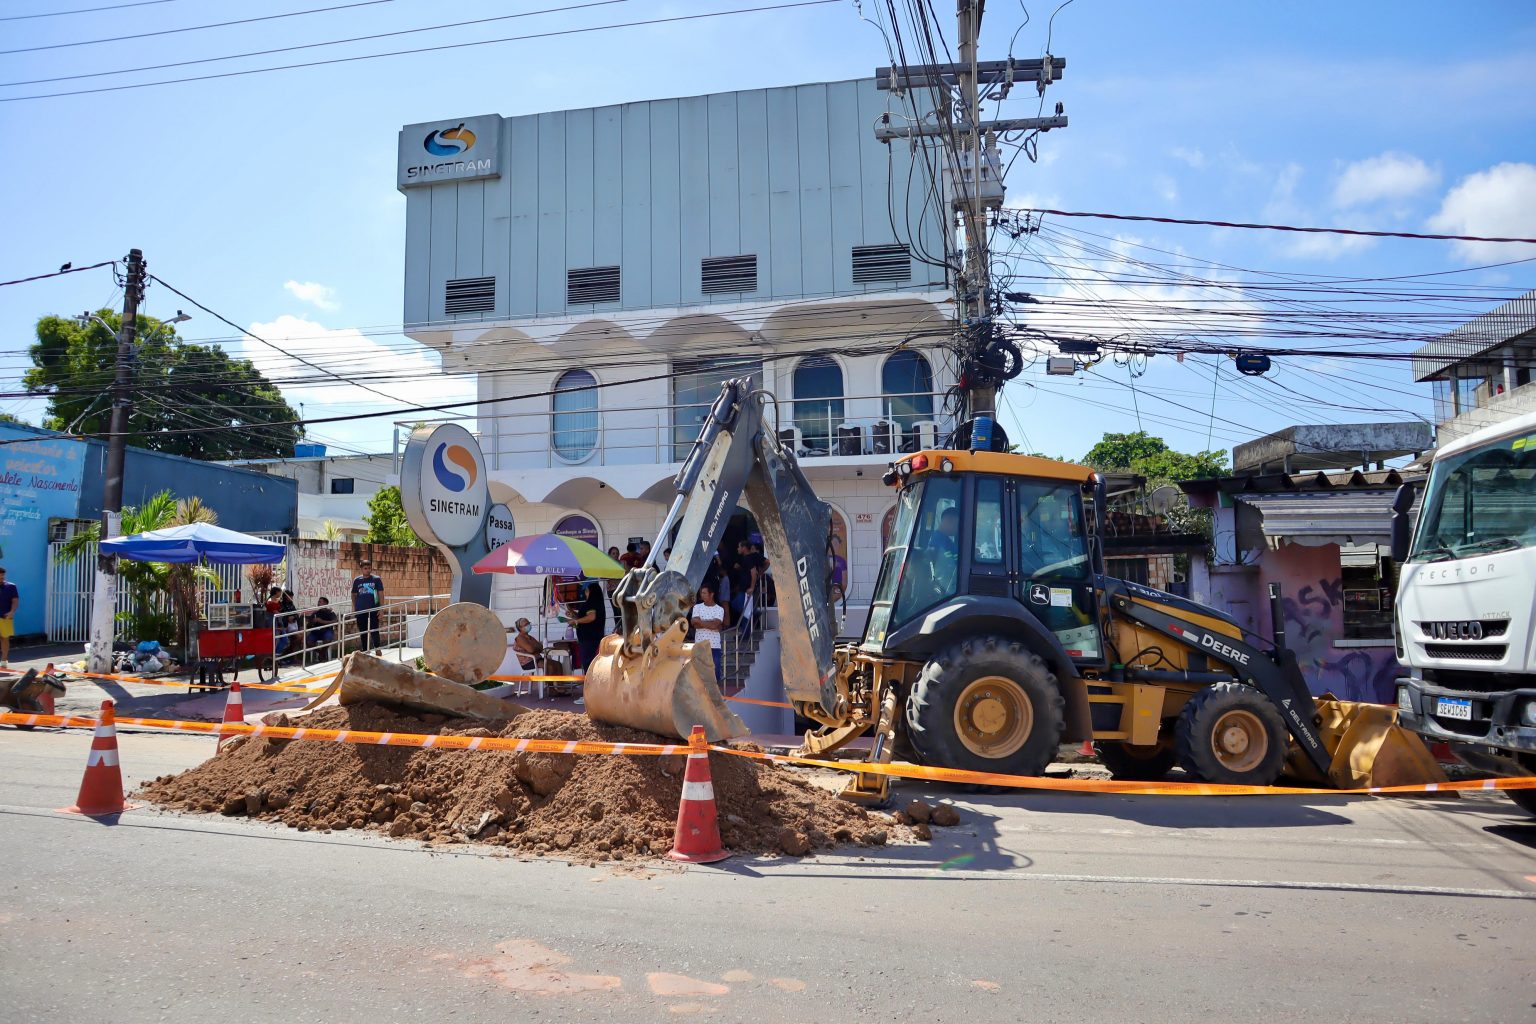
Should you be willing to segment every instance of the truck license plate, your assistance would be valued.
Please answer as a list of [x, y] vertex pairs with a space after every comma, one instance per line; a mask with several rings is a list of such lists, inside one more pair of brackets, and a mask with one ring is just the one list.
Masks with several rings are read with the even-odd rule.
[[1472, 716], [1471, 700], [1447, 698], [1438, 698], [1436, 714], [1444, 717], [1471, 721]]

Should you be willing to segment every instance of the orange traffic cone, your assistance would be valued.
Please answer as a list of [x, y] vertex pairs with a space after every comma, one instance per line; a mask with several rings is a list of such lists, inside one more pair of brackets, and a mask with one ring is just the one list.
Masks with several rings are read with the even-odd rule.
[[114, 706], [112, 700], [103, 700], [101, 710], [76, 805], [60, 810], [93, 817], [115, 815], [134, 806], [125, 801], [115, 728]]
[[[239, 682], [236, 680], [231, 683], [223, 719], [223, 724], [244, 724], [244, 716], [243, 699]], [[221, 750], [225, 743], [233, 739], [233, 736], [223, 736], [222, 731], [215, 750]]]
[[43, 673], [45, 684], [39, 696], [39, 701], [45, 715], [54, 715], [56, 711], [53, 676], [55, 667], [52, 663], [48, 663]]
[[1093, 758], [1097, 756], [1093, 743], [1091, 739], [1086, 739], [1077, 752], [1084, 757]]
[[707, 742], [703, 726], [692, 727], [689, 739], [690, 749], [687, 759], [673, 849], [668, 853], [671, 860], [695, 863], [709, 863], [726, 859], [730, 854], [723, 849], [717, 823], [717, 814], [709, 765]]

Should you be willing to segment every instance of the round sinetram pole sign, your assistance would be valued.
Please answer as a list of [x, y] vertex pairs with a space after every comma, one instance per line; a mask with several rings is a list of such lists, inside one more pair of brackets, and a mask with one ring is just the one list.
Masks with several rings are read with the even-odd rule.
[[401, 467], [401, 501], [407, 520], [417, 535], [446, 554], [452, 571], [452, 594], [455, 601], [470, 601], [489, 606], [491, 577], [474, 575], [470, 567], [490, 550], [487, 541], [487, 523], [491, 511], [486, 462], [476, 439], [466, 428], [452, 422], [416, 428], [406, 446]]

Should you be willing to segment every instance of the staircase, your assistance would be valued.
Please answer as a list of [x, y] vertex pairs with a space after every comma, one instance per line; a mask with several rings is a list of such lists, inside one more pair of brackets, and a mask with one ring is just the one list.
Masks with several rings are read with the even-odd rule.
[[743, 688], [762, 647], [763, 635], [762, 630], [755, 630], [748, 636], [744, 637], [734, 629], [729, 629], [724, 635], [723, 661], [724, 667], [723, 691], [728, 694], [737, 693]]

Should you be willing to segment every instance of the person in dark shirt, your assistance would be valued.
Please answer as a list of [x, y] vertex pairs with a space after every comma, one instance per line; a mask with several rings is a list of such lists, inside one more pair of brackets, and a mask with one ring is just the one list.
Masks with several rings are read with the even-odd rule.
[[570, 621], [575, 627], [581, 667], [584, 672], [596, 656], [600, 642], [606, 634], [606, 600], [601, 586], [595, 581], [589, 581], [583, 586], [581, 603], [573, 607]]
[[745, 540], [738, 542], [736, 555], [732, 561], [729, 573], [731, 594], [730, 598], [731, 622], [740, 622], [746, 601], [760, 577], [761, 556], [755, 555], [750, 544]]
[[328, 598], [323, 596], [318, 598], [318, 606], [307, 614], [307, 639], [304, 646], [311, 649], [319, 649], [326, 660], [330, 657], [330, 645], [334, 644], [336, 636], [336, 626], [338, 619], [335, 611], [330, 605]]
[[352, 581], [351, 592], [353, 609], [357, 614], [356, 618], [360, 649], [366, 651], [376, 650], [380, 645], [379, 617], [377, 610], [382, 600], [384, 589], [382, 579], [374, 574], [369, 561], [365, 560], [359, 563], [360, 574]]
[[8, 668], [10, 640], [14, 635], [14, 617], [19, 605], [19, 590], [15, 584], [7, 581], [4, 567], [0, 567], [0, 667]]

